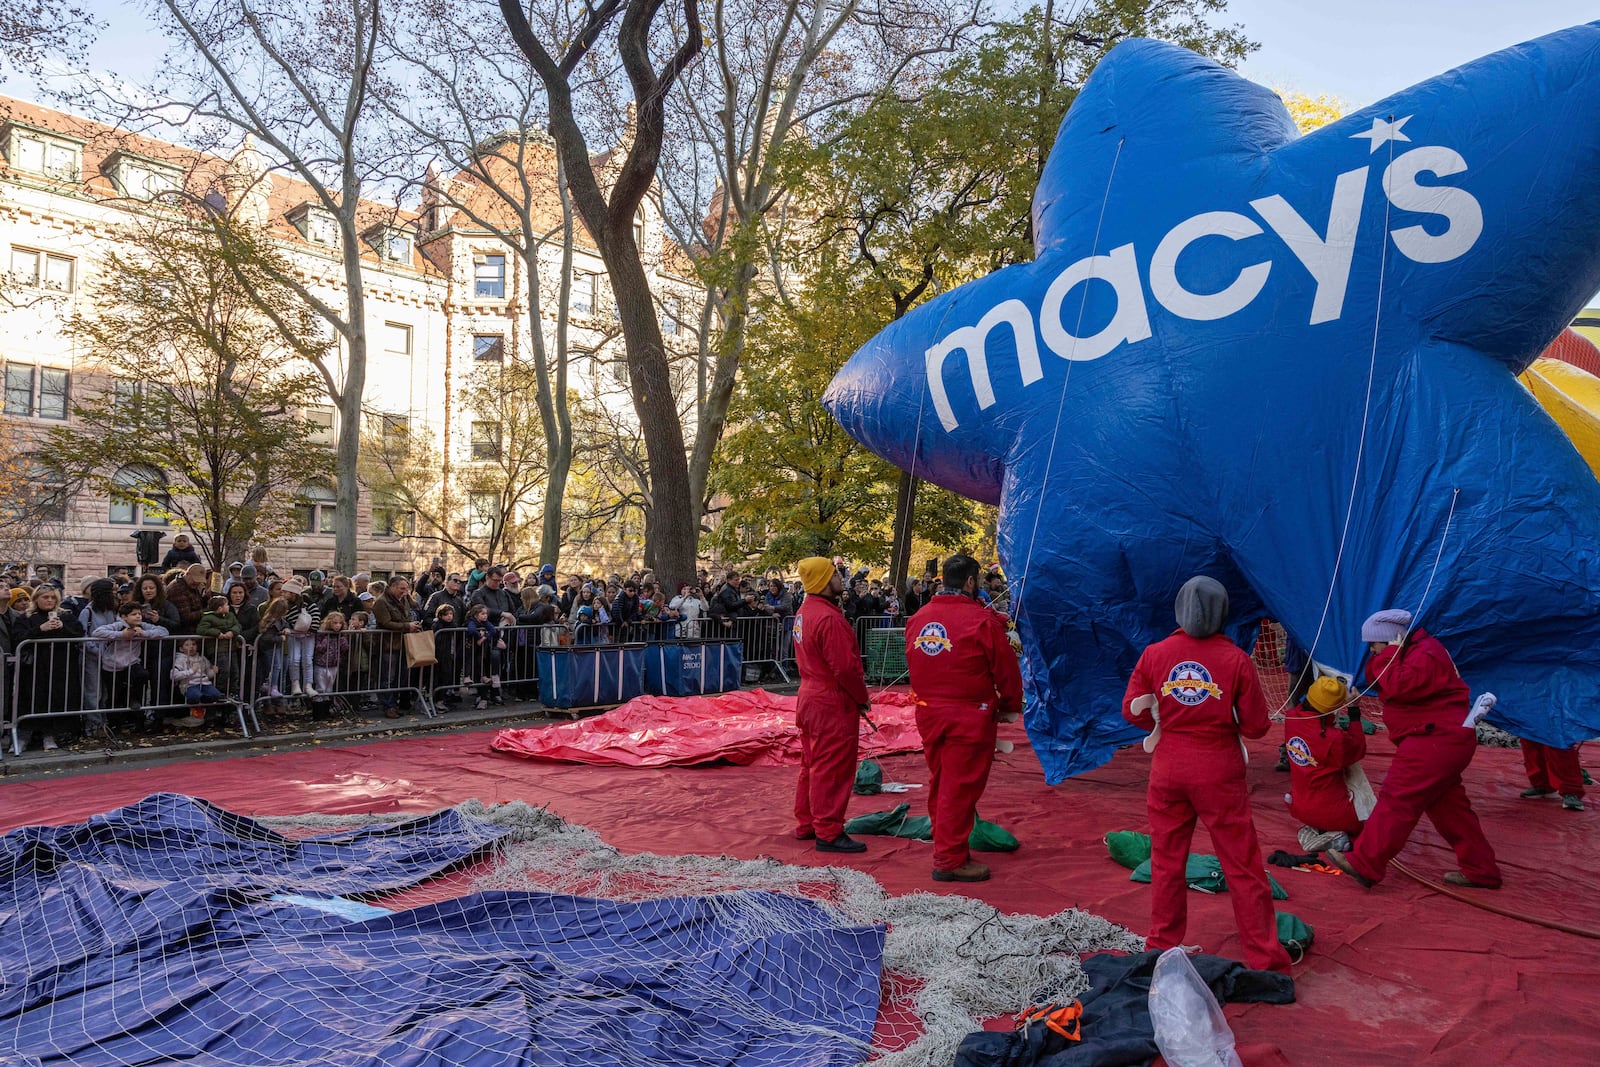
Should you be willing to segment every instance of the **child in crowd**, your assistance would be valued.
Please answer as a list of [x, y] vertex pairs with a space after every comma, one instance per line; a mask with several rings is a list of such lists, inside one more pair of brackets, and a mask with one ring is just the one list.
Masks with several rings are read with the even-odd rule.
[[486, 578], [489, 561], [484, 558], [477, 558], [473, 568], [469, 571], [466, 591], [469, 595], [482, 586]]
[[467, 624], [467, 675], [463, 680], [470, 684], [475, 678], [479, 680], [477, 710], [486, 709], [491, 702], [497, 706], [503, 706], [504, 702], [501, 690], [500, 663], [505, 644], [498, 627], [489, 620], [488, 605], [480, 603], [470, 608]]
[[143, 622], [143, 605], [128, 603], [118, 608], [119, 621], [97, 627], [91, 636], [100, 642], [100, 708], [117, 707], [125, 700], [136, 727], [153, 724], [153, 717], [142, 712], [150, 674], [144, 664], [146, 639], [168, 637], [168, 631], [162, 626]]
[[[226, 698], [213, 682], [219, 670], [200, 652], [200, 639], [191, 637], [180, 642], [178, 653], [174, 656], [170, 677], [183, 693], [189, 708], [189, 716], [176, 721], [179, 726], [192, 729], [204, 727], [206, 712], [202, 705], [226, 702]], [[213, 602], [222, 600], [222, 597], [214, 597]]]
[[463, 630], [457, 624], [455, 606], [448, 603], [441, 603], [436, 607], [431, 625], [433, 631], [436, 662], [435, 675], [439, 695], [438, 706], [447, 710], [455, 710], [458, 706], [458, 684], [461, 679], [462, 649]]
[[285, 660], [284, 649], [286, 634], [290, 627], [288, 616], [290, 604], [288, 598], [280, 596], [269, 601], [261, 613], [260, 637], [258, 641], [258, 652], [268, 697], [275, 700], [282, 699], [281, 683]]
[[320, 630], [314, 640], [313, 660], [315, 675], [315, 689], [312, 695], [331, 693], [338, 689], [338, 677], [341, 664], [345, 654], [349, 650], [350, 639], [343, 634], [345, 620], [342, 612], [335, 610], [323, 617]]

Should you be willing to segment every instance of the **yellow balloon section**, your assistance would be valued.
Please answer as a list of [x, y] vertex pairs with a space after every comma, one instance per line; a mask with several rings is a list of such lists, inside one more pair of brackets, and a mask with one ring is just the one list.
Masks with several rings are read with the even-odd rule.
[[1600, 378], [1570, 364], [1549, 358], [1539, 358], [1519, 379], [1564, 431], [1596, 476], [1600, 479]]

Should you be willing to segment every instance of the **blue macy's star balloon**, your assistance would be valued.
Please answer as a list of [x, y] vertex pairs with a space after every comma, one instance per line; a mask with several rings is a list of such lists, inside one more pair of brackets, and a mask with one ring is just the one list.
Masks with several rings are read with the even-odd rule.
[[1565, 747], [1600, 730], [1600, 487], [1560, 431], [1515, 379], [1600, 286], [1600, 23], [1552, 34], [1442, 75], [1302, 137], [1274, 94], [1187, 50], [1143, 39], [1119, 45], [1100, 63], [1065, 119], [1034, 199], [1037, 260], [997, 272], [921, 306], [858, 351], [833, 381], [825, 401], [850, 434], [903, 469], [1000, 508], [1000, 552], [1015, 587], [1029, 701], [1026, 723], [1049, 782], [1095, 767], [1138, 734], [1119, 717], [1119, 697], [1140, 649], [1171, 631], [1175, 590], [1196, 572], [1221, 579], [1233, 598], [1232, 636], [1245, 641], [1263, 614], [1277, 619], [1321, 663], [1350, 672], [1362, 664], [1361, 620], [1379, 608], [1405, 607], [1449, 648], [1470, 685], [1498, 693], [1497, 720], [1520, 735]]

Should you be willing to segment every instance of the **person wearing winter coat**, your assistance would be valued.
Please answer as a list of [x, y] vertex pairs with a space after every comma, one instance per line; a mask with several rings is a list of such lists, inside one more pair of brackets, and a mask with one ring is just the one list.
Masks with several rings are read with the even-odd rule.
[[200, 638], [190, 638], [180, 643], [178, 652], [174, 655], [170, 676], [190, 707], [190, 715], [177, 721], [178, 725], [188, 728], [204, 727], [206, 715], [203, 705], [226, 702], [226, 698], [214, 683], [219, 670], [201, 652]]
[[17, 657], [19, 710], [27, 709], [18, 725], [19, 747], [25, 750], [35, 733], [41, 734], [44, 749], [56, 749], [58, 740], [70, 731], [75, 732], [76, 717], [64, 713], [77, 710], [81, 705], [81, 644], [70, 641], [52, 643], [54, 639], [84, 637], [84, 630], [78, 619], [60, 606], [60, 592], [46, 584], [35, 591], [32, 609], [12, 627], [12, 635]]

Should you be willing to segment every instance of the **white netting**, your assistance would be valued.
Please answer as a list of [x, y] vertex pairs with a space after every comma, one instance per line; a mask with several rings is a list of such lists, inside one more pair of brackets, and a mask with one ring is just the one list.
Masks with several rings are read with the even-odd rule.
[[[745, 1063], [744, 1040], [760, 1047], [749, 1063], [799, 1062], [831, 1039], [831, 1055], [896, 1067], [950, 1062], [957, 1043], [988, 1017], [1013, 1013], [1031, 1003], [1072, 998], [1088, 986], [1077, 955], [1108, 949], [1141, 950], [1142, 939], [1100, 918], [1073, 909], [1046, 917], [1006, 915], [966, 896], [922, 894], [890, 897], [872, 877], [847, 868], [811, 868], [761, 860], [621, 853], [592, 832], [523, 802], [492, 807], [468, 801], [429, 831], [476, 841], [504, 835], [456, 869], [396, 891], [354, 893], [368, 871], [343, 869], [331, 858], [305, 865], [289, 843], [328, 833], [348, 842], [358, 827], [396, 827], [416, 816], [304, 816], [254, 820], [276, 834], [254, 834], [249, 823], [223, 823], [240, 850], [199, 868], [171, 837], [141, 841], [124, 827], [93, 835], [98, 879], [64, 877], [74, 844], [22, 848], [11, 834], [9, 896], [0, 906], [0, 1045], [18, 1049], [21, 1064], [138, 1064], [189, 1060], [220, 1066], [422, 1063], [430, 1043], [458, 1050], [477, 1033], [483, 1063], [517, 1062], [508, 1047], [530, 1044], [548, 1057], [559, 1047], [589, 1063], [637, 1063], [641, 1028], [684, 1063]], [[885, 925], [882, 976], [842, 969], [818, 996], [818, 974], [794, 974], [797, 942], [876, 939], [875, 925]], [[303, 922], [308, 909], [327, 921], [310, 944], [287, 953], [257, 937], [281, 922]], [[362, 922], [391, 925], [409, 935], [393, 956], [367, 956], [351, 931]], [[588, 1009], [583, 1022], [518, 985], [530, 968]], [[212, 1042], [218, 1004], [193, 1009], [196, 990], [224, 993], [231, 1027], [227, 1041]], [[415, 997], [419, 1008], [397, 1031], [390, 1005], [371, 998], [396, 987]], [[868, 1013], [847, 1043], [829, 1010], [865, 1002]], [[280, 880], [238, 879], [236, 870], [284, 856]], [[434, 921], [451, 909], [471, 911], [472, 935]], [[535, 944], [519, 922], [533, 911], [549, 919]], [[598, 912], [571, 908], [568, 895], [608, 901]], [[79, 963], [96, 956], [111, 961], [86, 977]], [[103, 899], [107, 886], [129, 898], [113, 908]], [[405, 864], [416, 857], [403, 848], [381, 861]]]

